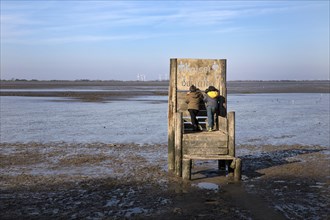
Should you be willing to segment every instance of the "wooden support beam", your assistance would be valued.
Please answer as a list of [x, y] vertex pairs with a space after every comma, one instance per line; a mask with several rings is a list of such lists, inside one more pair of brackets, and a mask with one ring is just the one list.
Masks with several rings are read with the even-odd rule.
[[176, 175], [181, 177], [182, 175], [182, 130], [183, 124], [182, 113], [180, 112], [175, 114], [176, 118], [175, 138], [175, 171]]
[[227, 114], [228, 122], [228, 136], [229, 134], [228, 141], [228, 145], [229, 155], [233, 157], [235, 157], [235, 112], [230, 112]]
[[191, 178], [192, 161], [191, 159], [183, 159], [182, 166], [182, 176], [184, 180], [190, 180]]
[[223, 133], [227, 132], [227, 118], [225, 117], [221, 117], [219, 114], [218, 119], [218, 129], [223, 132], [225, 132]]
[[241, 179], [241, 169], [242, 163], [241, 165], [241, 160], [240, 158], [236, 158], [235, 161], [234, 177], [235, 182], [236, 181], [240, 181]]
[[174, 115], [176, 111], [176, 86], [177, 78], [176, 74], [177, 64], [177, 60], [175, 59], [171, 59], [170, 62], [170, 79], [169, 83], [168, 102], [168, 168], [169, 172], [174, 172], [175, 170], [175, 117]]

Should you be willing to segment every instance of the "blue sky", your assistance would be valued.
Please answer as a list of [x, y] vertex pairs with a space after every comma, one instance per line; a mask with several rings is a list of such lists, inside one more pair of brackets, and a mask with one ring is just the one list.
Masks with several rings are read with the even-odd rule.
[[128, 1], [71, 1], [67, 0], [57, 1], [49, 1], [1, 0], [1, 79], [17, 78], [46, 80], [51, 79], [73, 80], [77, 79], [122, 80], [137, 80], [137, 74], [144, 74], [147, 80], [154, 80], [168, 76], [170, 58], [227, 59], [227, 79], [232, 80], [296, 80], [329, 79], [329, 1]]

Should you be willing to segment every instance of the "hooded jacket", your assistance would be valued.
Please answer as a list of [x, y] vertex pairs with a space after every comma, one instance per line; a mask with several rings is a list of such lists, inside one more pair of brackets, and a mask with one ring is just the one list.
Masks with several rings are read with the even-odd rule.
[[218, 91], [208, 91], [204, 98], [204, 103], [205, 101], [206, 106], [218, 108], [219, 102], [219, 95]]
[[197, 92], [191, 92], [187, 93], [186, 98], [186, 102], [188, 105], [188, 109], [200, 110], [200, 103], [203, 99], [203, 96], [201, 92], [199, 91], [195, 91]]

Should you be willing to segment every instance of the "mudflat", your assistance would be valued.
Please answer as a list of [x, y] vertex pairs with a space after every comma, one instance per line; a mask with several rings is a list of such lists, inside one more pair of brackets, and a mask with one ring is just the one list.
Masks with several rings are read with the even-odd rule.
[[[1, 81], [1, 87], [0, 96], [40, 96], [71, 97], [80, 99], [84, 101], [103, 101], [117, 99], [123, 99], [134, 96], [160, 95], [165, 96], [168, 94], [168, 81], [84, 81]], [[330, 93], [330, 80], [324, 80], [322, 81], [228, 81], [227, 84], [228, 94], [241, 93], [324, 93]]]
[[149, 145], [90, 143], [83, 144], [65, 143], [0, 143], [0, 219], [7, 219], [196, 219], [329, 219], [329, 155], [326, 147], [316, 146], [238, 146], [243, 163], [243, 178], [241, 182], [234, 182], [231, 174], [217, 170], [217, 163], [213, 161], [194, 162], [192, 180], [187, 182], [167, 172], [167, 145]]
[[[234, 182], [232, 175], [217, 169], [216, 161], [195, 162], [193, 168], [193, 180], [187, 181], [167, 173], [167, 146], [162, 144], [146, 145], [106, 143], [41, 143], [37, 142], [21, 143], [6, 143], [0, 142], [0, 219], [329, 219], [330, 202], [329, 159], [329, 146], [305, 146], [299, 145], [267, 146], [236, 146], [238, 156], [243, 160], [242, 181]], [[80, 101], [104, 101], [142, 95], [167, 95], [168, 82], [123, 82], [111, 81], [91, 82], [55, 81], [19, 82], [1, 81], [1, 95], [28, 96], [54, 96], [75, 98]], [[259, 93], [282, 92], [329, 93], [329, 81], [244, 81], [228, 81], [228, 93]]]
[[121, 100], [137, 96], [154, 96], [160, 95], [164, 96], [167, 95], [168, 86], [166, 82], [149, 82], [127, 81], [17, 81], [1, 81], [1, 87], [0, 96], [19, 96], [52, 97], [65, 97], [77, 99], [82, 101], [101, 102], [99, 101]]

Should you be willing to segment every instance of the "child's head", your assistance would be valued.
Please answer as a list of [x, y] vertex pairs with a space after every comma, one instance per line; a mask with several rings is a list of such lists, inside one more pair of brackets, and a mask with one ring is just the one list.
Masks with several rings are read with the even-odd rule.
[[196, 86], [192, 85], [191, 85], [189, 89], [190, 92], [196, 92], [197, 88], [196, 90]]
[[208, 91], [216, 91], [216, 88], [213, 86], [209, 86]]

